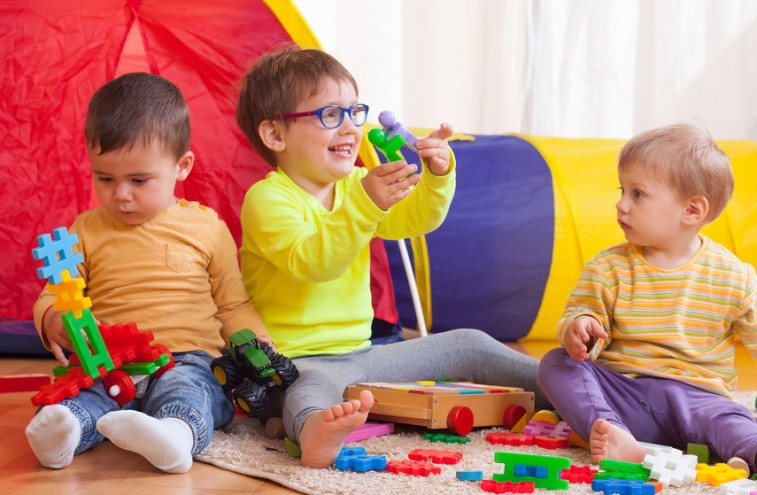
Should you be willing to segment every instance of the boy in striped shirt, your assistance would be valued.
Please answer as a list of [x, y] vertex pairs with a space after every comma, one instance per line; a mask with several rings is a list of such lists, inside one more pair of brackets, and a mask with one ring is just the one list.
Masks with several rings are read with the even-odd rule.
[[645, 455], [640, 440], [685, 449], [688, 443], [707, 444], [713, 453], [735, 467], [757, 470], [757, 424], [749, 411], [730, 398], [737, 382], [734, 366], [735, 334], [757, 356], [757, 300], [754, 268], [699, 232], [720, 214], [732, 195], [734, 184], [729, 158], [719, 149], [707, 132], [686, 123], [645, 131], [628, 142], [620, 152], [618, 168], [621, 196], [616, 206], [618, 222], [628, 241], [604, 250], [587, 263], [558, 324], [558, 339], [563, 347], [550, 351], [541, 361], [538, 371], [538, 385], [560, 414], [582, 438], [589, 440], [593, 463], [605, 458], [641, 463]]

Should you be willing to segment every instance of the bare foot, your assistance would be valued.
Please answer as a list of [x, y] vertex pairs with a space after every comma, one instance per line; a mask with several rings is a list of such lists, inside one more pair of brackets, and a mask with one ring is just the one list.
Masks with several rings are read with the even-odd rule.
[[364, 424], [370, 410], [374, 403], [373, 395], [368, 390], [362, 390], [358, 399], [340, 403], [328, 409], [313, 414], [305, 421], [299, 436], [299, 441], [302, 452], [301, 462], [303, 466], [318, 468], [329, 467], [335, 460], [347, 435]]
[[608, 459], [639, 463], [642, 462], [645, 456], [645, 452], [643, 448], [633, 436], [627, 431], [605, 420], [600, 418], [593, 423], [590, 435], [590, 449], [592, 457], [592, 462], [598, 463], [603, 459]]

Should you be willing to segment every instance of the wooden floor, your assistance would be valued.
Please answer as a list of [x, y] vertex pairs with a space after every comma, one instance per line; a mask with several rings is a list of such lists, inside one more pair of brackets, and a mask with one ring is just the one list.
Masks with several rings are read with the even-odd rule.
[[[41, 467], [31, 451], [23, 430], [34, 414], [35, 409], [30, 402], [31, 393], [0, 394], [0, 490], [13, 495], [76, 495], [201, 494], [233, 494], [276, 495], [297, 493], [274, 483], [237, 474], [198, 462], [185, 475], [165, 475], [155, 469], [141, 457], [121, 450], [106, 442], [75, 458], [71, 466], [62, 470], [49, 470]], [[50, 373], [55, 364], [53, 360], [0, 358], [0, 375], [35, 373]], [[740, 390], [757, 390], [757, 375], [754, 361], [743, 345], [738, 348], [736, 369], [740, 372]], [[555, 342], [531, 342], [512, 346], [537, 358], [555, 346]]]

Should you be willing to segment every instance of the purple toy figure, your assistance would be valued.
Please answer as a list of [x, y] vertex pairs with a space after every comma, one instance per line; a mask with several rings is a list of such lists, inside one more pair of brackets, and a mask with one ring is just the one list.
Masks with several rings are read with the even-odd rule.
[[404, 138], [406, 145], [414, 151], [417, 151], [414, 145], [417, 140], [417, 138], [404, 127], [401, 123], [396, 121], [395, 115], [390, 111], [384, 111], [379, 114], [378, 120], [383, 129], [387, 141], [391, 140], [392, 137], [398, 134]]

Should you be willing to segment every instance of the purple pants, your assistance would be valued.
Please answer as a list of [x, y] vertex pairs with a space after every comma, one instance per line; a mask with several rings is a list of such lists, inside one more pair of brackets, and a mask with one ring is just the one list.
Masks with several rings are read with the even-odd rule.
[[705, 391], [675, 380], [656, 378], [631, 378], [587, 360], [580, 363], [571, 358], [563, 348], [550, 350], [541, 360], [537, 374], [538, 385], [545, 396], [576, 433], [588, 442], [593, 422], [600, 417], [628, 431], [639, 441], [670, 446], [685, 451], [688, 443], [708, 445], [712, 454], [724, 461], [737, 456], [748, 462], [752, 471], [756, 471], [755, 460], [757, 453], [757, 423], [748, 409], [725, 397]]

